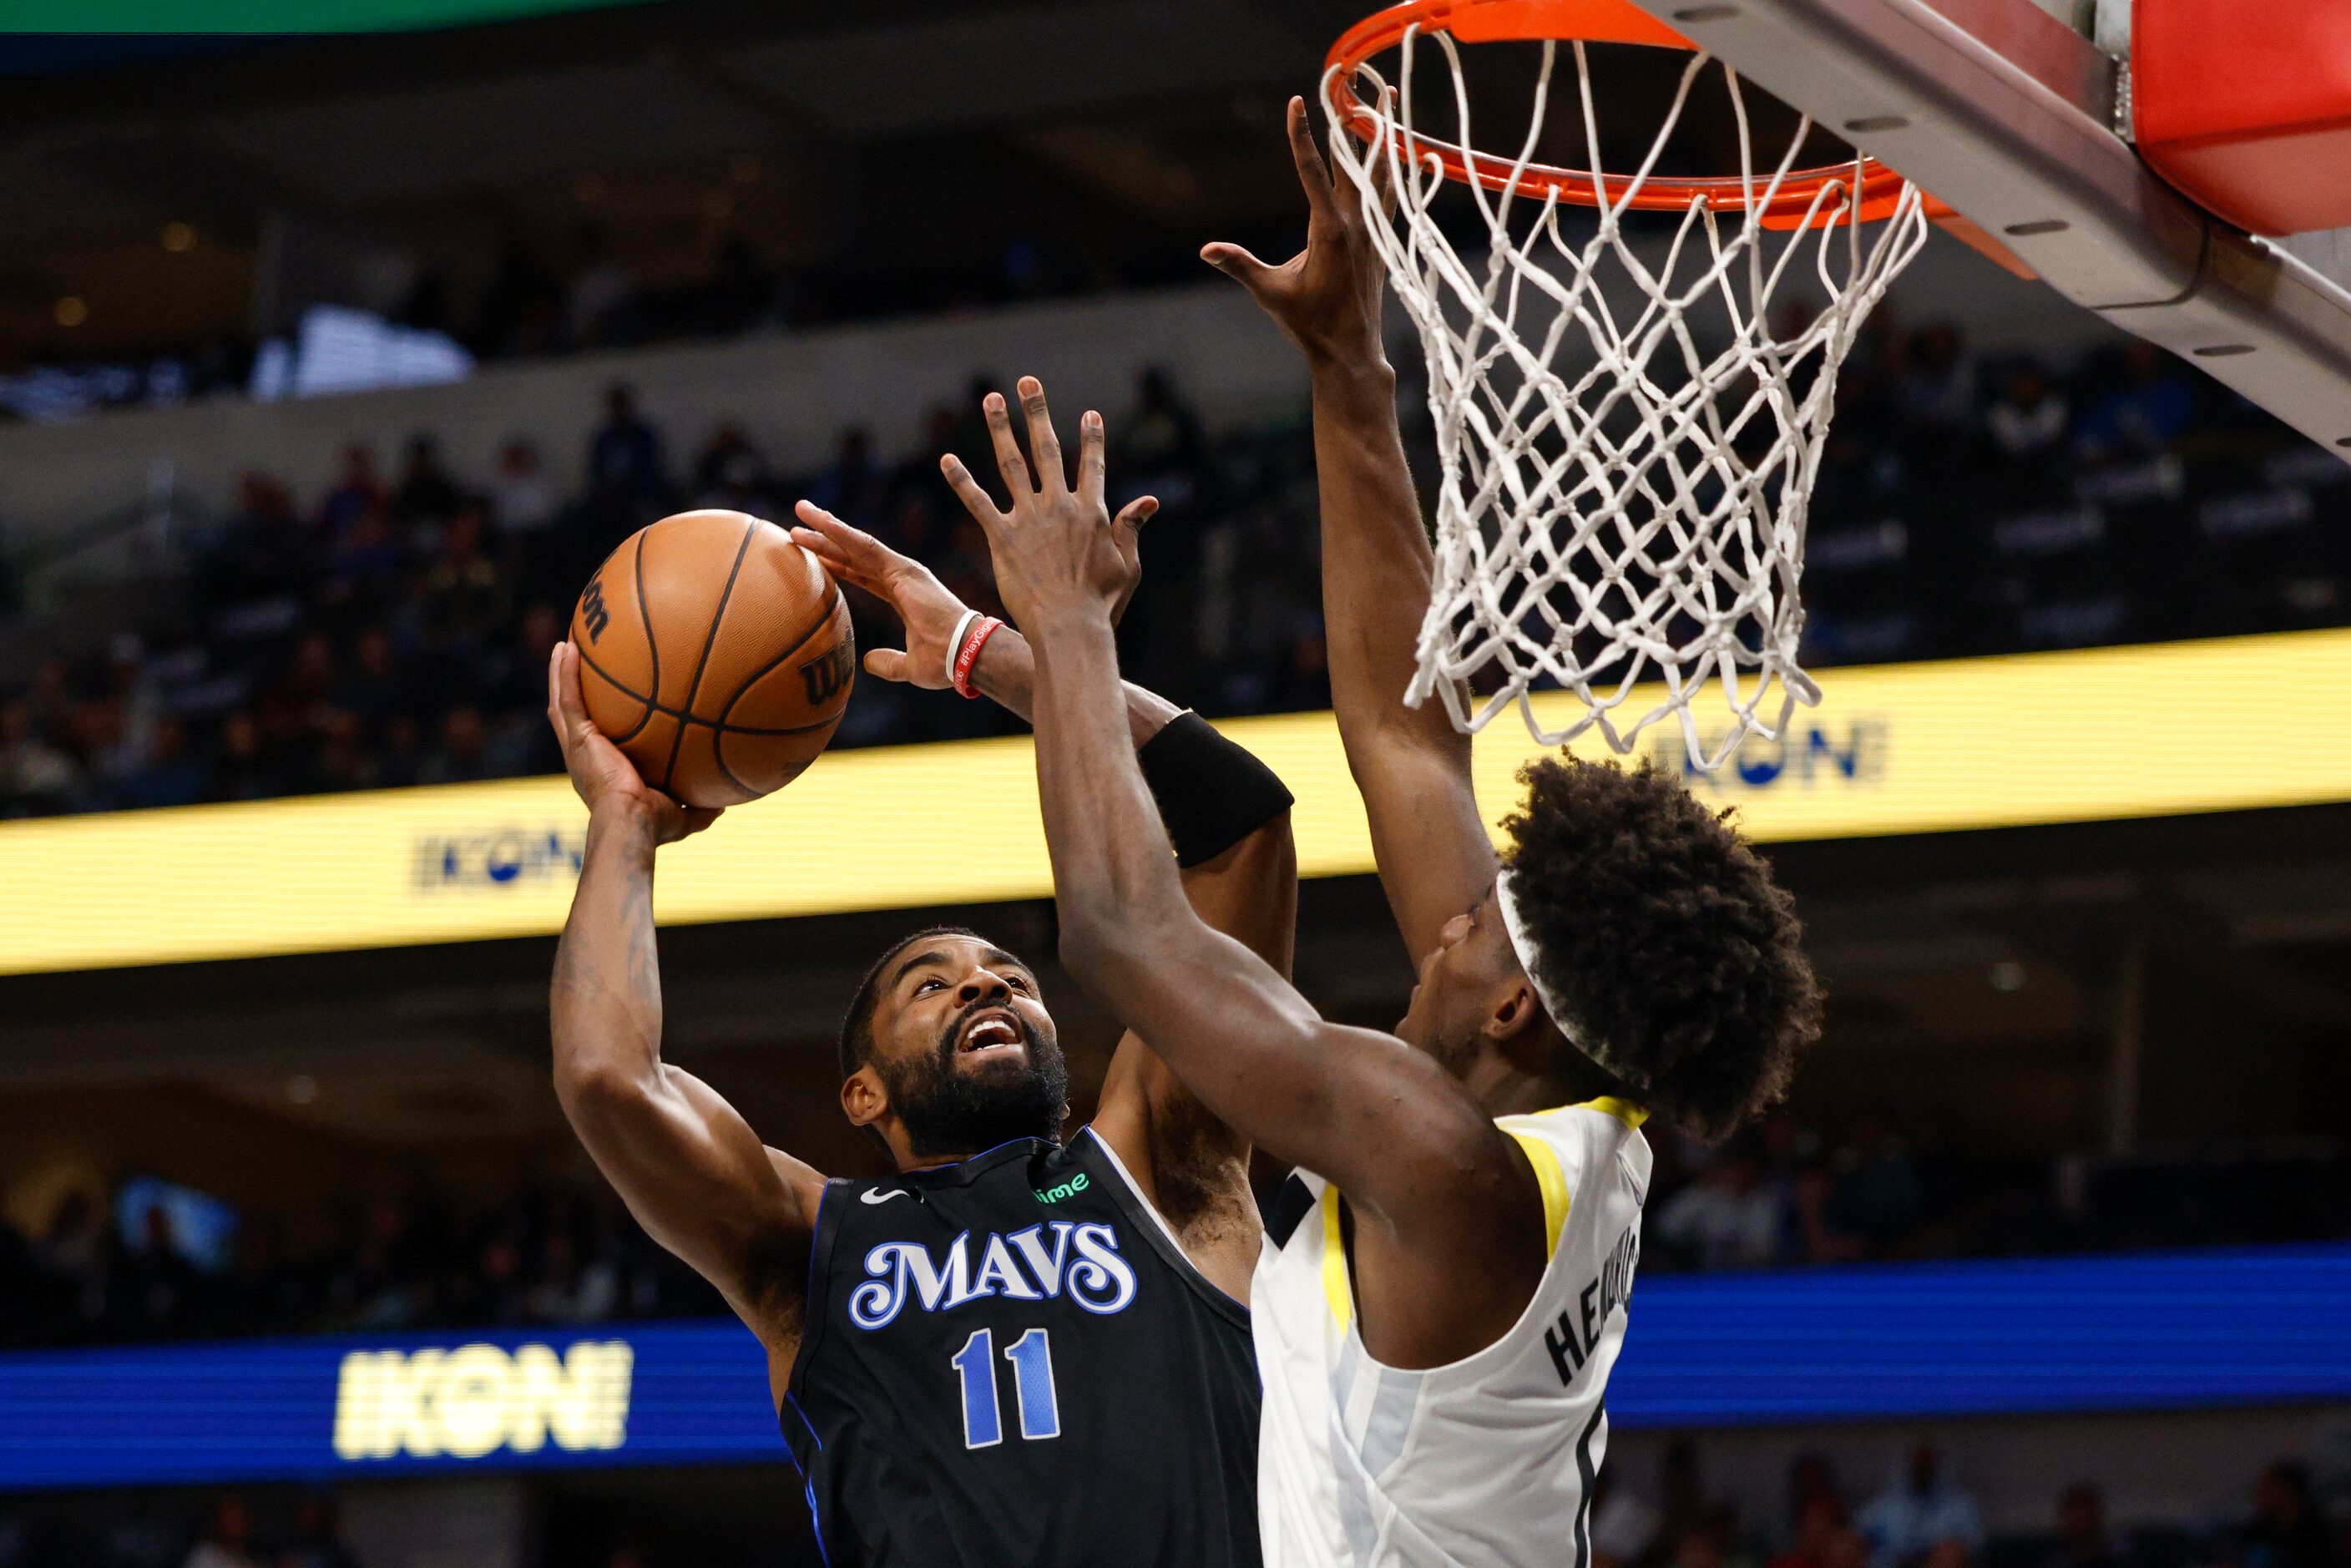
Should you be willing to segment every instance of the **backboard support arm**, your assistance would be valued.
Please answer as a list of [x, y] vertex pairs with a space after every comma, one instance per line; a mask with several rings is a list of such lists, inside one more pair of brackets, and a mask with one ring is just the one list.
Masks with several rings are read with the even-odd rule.
[[2030, 0], [1637, 0], [1634, 2], [1771, 92], [1849, 138], [1980, 225], [2062, 294], [2129, 332], [2179, 355], [2351, 462], [2351, 295], [2278, 246], [2214, 219], [2149, 172], [2115, 126], [2117, 87], [2113, 61]]

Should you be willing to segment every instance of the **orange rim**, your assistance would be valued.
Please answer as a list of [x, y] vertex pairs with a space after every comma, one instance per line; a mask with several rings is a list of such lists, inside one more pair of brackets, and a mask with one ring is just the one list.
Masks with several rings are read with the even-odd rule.
[[[1781, 230], [1843, 224], [1851, 215], [1868, 223], [1894, 215], [1905, 184], [1902, 176], [1875, 159], [1789, 172], [1768, 201], [1750, 203], [1748, 183], [1735, 177], [1671, 178], [1653, 175], [1635, 185], [1633, 177], [1531, 162], [1521, 169], [1510, 159], [1454, 147], [1399, 130], [1393, 134], [1400, 153], [1421, 162], [1435, 161], [1448, 178], [1499, 191], [1516, 190], [1585, 206], [1626, 205], [1638, 210], [1685, 210], [1696, 200], [1718, 210], [1745, 210], [1752, 204], [1763, 226]], [[1408, 32], [1447, 33], [1466, 42], [1557, 40], [1633, 44], [1696, 52], [1698, 47], [1626, 0], [1407, 0], [1369, 16], [1343, 34], [1326, 57], [1325, 80], [1332, 108], [1350, 131], [1369, 146], [1380, 135], [1380, 120], [1355, 91], [1356, 73], [1374, 55], [1401, 45]], [[1815, 213], [1815, 198], [1833, 188], [1848, 194]]]

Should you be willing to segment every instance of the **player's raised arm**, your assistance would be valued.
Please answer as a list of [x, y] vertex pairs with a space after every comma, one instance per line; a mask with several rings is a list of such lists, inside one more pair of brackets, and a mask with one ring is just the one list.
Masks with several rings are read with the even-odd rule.
[[1406, 708], [1402, 698], [1415, 674], [1415, 644], [1430, 594], [1433, 561], [1395, 415], [1395, 379], [1382, 345], [1381, 316], [1384, 274], [1353, 194], [1335, 186], [1314, 141], [1306, 103], [1293, 98], [1287, 117], [1291, 151], [1309, 205], [1308, 247], [1280, 266], [1268, 266], [1238, 246], [1212, 243], [1202, 256], [1244, 285], [1304, 354], [1311, 370], [1322, 535], [1322, 591], [1334, 708], [1351, 768], [1367, 809], [1379, 874], [1415, 963], [1437, 947], [1445, 923], [1470, 908], [1493, 883], [1498, 864], [1471, 787], [1469, 738], [1456, 731], [1440, 702]]
[[[1405, 1365], [1435, 1365], [1490, 1343], [1516, 1317], [1544, 1268], [1542, 1207], [1534, 1175], [1514, 1147], [1433, 1058], [1372, 1031], [1328, 1024], [1270, 964], [1199, 920], [1182, 894], [1165, 832], [1129, 744], [1109, 615], [1123, 570], [1101, 497], [1102, 432], [1098, 415], [1085, 416], [1077, 489], [1065, 486], [1040, 386], [1027, 378], [1019, 385], [1041, 471], [1035, 486], [1006, 458], [1012, 509], [1002, 513], [951, 458], [951, 478], [990, 537], [1006, 600], [1029, 629], [1035, 652], [1038, 771], [1061, 919], [1063, 960], [1086, 986], [1128, 1019], [1210, 1112], [1279, 1157], [1311, 1168], [1345, 1190], [1357, 1218], [1354, 1240], [1367, 1320], [1377, 1320], [1383, 1357]], [[1476, 1292], [1455, 1288], [1463, 1277], [1486, 1281]]]
[[718, 813], [684, 808], [644, 784], [631, 763], [593, 727], [580, 701], [578, 651], [565, 643], [549, 658], [549, 709], [573, 783], [590, 811], [580, 883], [558, 951], [551, 992], [555, 1084], [567, 1116], [592, 1156], [646, 1231], [711, 1281], [768, 1345], [798, 1332], [799, 1285], [821, 1177], [807, 1166], [765, 1146], [737, 1112], [699, 1079], [661, 1061], [663, 1007], [652, 905], [655, 851], [707, 826]]
[[[1285, 976], [1290, 971], [1298, 886], [1288, 791], [1269, 768], [1199, 718], [1144, 688], [1127, 683], [1122, 686], [1130, 737], [1176, 850], [1185, 897], [1207, 925], [1240, 941]], [[1258, 1248], [1247, 1181], [1248, 1140], [1207, 1112], [1132, 1029], [1115, 1049], [1092, 1126], [1118, 1154], [1209, 1277], [1230, 1294], [1243, 1297]], [[864, 657], [870, 674], [933, 689], [951, 689], [962, 645], [983, 638], [965, 684], [1025, 719], [1033, 717], [1034, 653], [1017, 629], [986, 629], [926, 568], [808, 502], [801, 502], [794, 539], [818, 555], [831, 571], [888, 602], [905, 626], [906, 649], [874, 649]], [[1140, 578], [1138, 532], [1157, 504], [1145, 497], [1123, 508], [1110, 528], [1128, 580], [1110, 610], [1114, 622]], [[1008, 444], [1011, 431], [998, 408], [991, 426]]]

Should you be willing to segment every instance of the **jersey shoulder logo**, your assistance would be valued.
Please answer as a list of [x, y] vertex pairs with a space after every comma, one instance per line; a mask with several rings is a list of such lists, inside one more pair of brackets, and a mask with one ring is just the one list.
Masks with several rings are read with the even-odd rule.
[[1081, 1170], [1067, 1180], [1047, 1188], [1033, 1189], [1040, 1203], [1050, 1204], [1087, 1190], [1091, 1185], [1089, 1175]]
[[936, 1253], [918, 1241], [890, 1241], [874, 1246], [863, 1259], [868, 1279], [849, 1293], [848, 1311], [852, 1324], [867, 1331], [887, 1326], [912, 1300], [925, 1312], [946, 1312], [990, 1295], [1031, 1301], [1065, 1297], [1087, 1312], [1104, 1316], [1123, 1311], [1135, 1298], [1138, 1278], [1119, 1250], [1116, 1230], [1109, 1224], [1055, 1221], [1005, 1234], [991, 1232], [977, 1239], [967, 1230]]
[[860, 1193], [860, 1202], [871, 1206], [876, 1206], [894, 1198], [911, 1196], [906, 1189], [869, 1189]]

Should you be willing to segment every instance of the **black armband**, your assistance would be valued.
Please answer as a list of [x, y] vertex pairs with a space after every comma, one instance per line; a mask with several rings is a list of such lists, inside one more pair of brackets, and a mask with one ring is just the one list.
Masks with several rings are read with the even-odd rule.
[[1219, 734], [1208, 722], [1187, 710], [1138, 748], [1138, 760], [1182, 868], [1189, 869], [1213, 860], [1292, 806], [1294, 799], [1277, 775], [1254, 754]]

